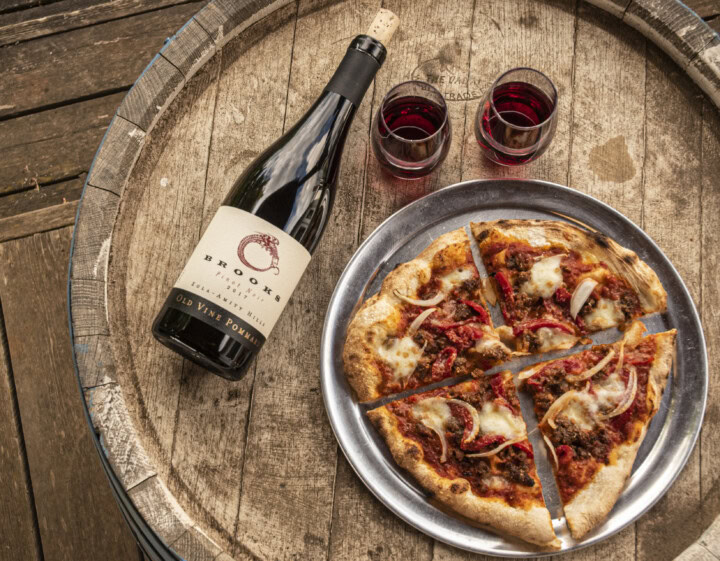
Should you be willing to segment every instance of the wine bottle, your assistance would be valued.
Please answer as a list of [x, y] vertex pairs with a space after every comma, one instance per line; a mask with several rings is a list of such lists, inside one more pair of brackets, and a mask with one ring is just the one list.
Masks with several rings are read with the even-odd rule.
[[386, 56], [385, 43], [397, 27], [397, 16], [381, 9], [367, 33], [353, 38], [339, 66], [320, 96], [296, 124], [257, 158], [234, 183], [227, 196], [208, 226], [171, 291], [153, 325], [153, 334], [158, 341], [214, 373], [232, 380], [240, 379], [264, 343], [305, 270], [325, 228], [332, 208], [343, 147], [355, 112]]

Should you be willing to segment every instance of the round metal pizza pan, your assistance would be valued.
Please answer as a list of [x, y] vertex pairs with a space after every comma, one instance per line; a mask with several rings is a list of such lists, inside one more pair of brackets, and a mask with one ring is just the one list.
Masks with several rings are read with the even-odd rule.
[[[700, 320], [687, 288], [668, 258], [640, 228], [608, 205], [568, 187], [536, 180], [501, 179], [467, 181], [450, 186], [416, 201], [392, 215], [369, 236], [353, 256], [339, 280], [329, 304], [321, 344], [321, 384], [328, 417], [340, 445], [350, 464], [370, 491], [400, 518], [439, 541], [474, 552], [507, 557], [529, 557], [553, 554], [511, 537], [505, 537], [471, 524], [434, 503], [411, 475], [396, 465], [385, 444], [366, 416], [367, 411], [392, 399], [360, 405], [346, 381], [341, 358], [346, 330], [355, 308], [378, 290], [385, 276], [398, 264], [412, 259], [439, 235], [476, 221], [517, 218], [566, 220], [600, 231], [636, 252], [658, 275], [668, 295], [668, 312], [643, 319], [650, 333], [678, 328], [677, 359], [659, 411], [652, 421], [645, 440], [640, 449], [627, 487], [606, 520], [579, 542], [574, 540], [566, 527], [544, 447], [538, 440], [538, 430], [531, 434], [543, 490], [563, 552], [572, 551], [605, 540], [641, 516], [666, 492], [686, 463], [699, 434], [706, 404], [708, 381], [706, 348]], [[521, 392], [521, 403], [529, 432], [537, 425], [528, 397]], [[618, 330], [608, 330], [592, 338], [602, 344], [619, 338]], [[502, 365], [514, 371], [540, 358]], [[543, 357], [574, 353], [576, 349]]]

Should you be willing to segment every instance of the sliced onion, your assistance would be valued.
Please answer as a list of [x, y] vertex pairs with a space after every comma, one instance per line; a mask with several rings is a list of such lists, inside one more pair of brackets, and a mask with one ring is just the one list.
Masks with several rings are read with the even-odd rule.
[[407, 332], [407, 336], [412, 337], [417, 331], [424, 321], [432, 314], [438, 309], [436, 308], [430, 308], [425, 310], [420, 314], [416, 317], [410, 325]]
[[553, 458], [556, 467], [559, 467], [559, 462], [553, 445], [549, 438], [544, 434], [542, 436]]
[[554, 421], [555, 418], [569, 402], [579, 396], [579, 391], [571, 390], [559, 397], [550, 407], [539, 424], [540, 427], [547, 422], [552, 429], [556, 428], [556, 425]]
[[479, 432], [480, 424], [479, 414], [475, 407], [468, 403], [464, 401], [457, 399], [447, 399], [448, 403], [453, 403], [466, 409], [469, 413], [471, 417], [473, 422], [473, 426], [468, 435], [468, 437], [463, 439], [463, 442], [466, 443], [474, 440], [478, 433]]
[[570, 303], [570, 313], [573, 319], [575, 319], [577, 315], [597, 285], [598, 283], [593, 278], [586, 277], [578, 284], [573, 292]]
[[[538, 366], [522, 371], [518, 376], [518, 380], [524, 380], [529, 378], [533, 376], [541, 370], [544, 365], [540, 365], [542, 366]], [[530, 353], [526, 353], [524, 354], [528, 354]]]
[[506, 441], [497, 447], [487, 452], [480, 453], [474, 454], [467, 454], [464, 456], [473, 458], [480, 457], [488, 457], [494, 455], [498, 453], [505, 448], [513, 444], [523, 441], [528, 437], [523, 436], [517, 438]]
[[623, 365], [624, 359], [624, 352], [625, 340], [620, 341], [619, 349], [618, 360], [615, 366], [615, 372], [622, 374]]
[[615, 351], [610, 349], [609, 353], [594, 366], [591, 368], [577, 375], [570, 375], [566, 376], [566, 380], [573, 382], [577, 382], [586, 380], [590, 378], [603, 369], [610, 361], [615, 355]]
[[605, 420], [620, 415], [626, 411], [627, 411], [634, 401], [637, 390], [637, 371], [633, 366], [629, 368], [629, 381], [626, 390], [617, 406], [610, 413], [598, 415], [599, 420]]
[[495, 306], [497, 303], [497, 295], [494, 288], [492, 283], [489, 277], [482, 277], [481, 280], [481, 286], [483, 294], [486, 300], [491, 306]]
[[442, 451], [440, 459], [440, 462], [443, 463], [447, 460], [447, 443], [444, 431], [439, 430], [435, 427], [428, 427], [434, 431], [441, 441]]
[[429, 299], [423, 300], [411, 298], [402, 294], [399, 291], [395, 290], [393, 292], [395, 296], [407, 303], [418, 306], [423, 307], [435, 306], [439, 303], [445, 298], [445, 294], [441, 291], [437, 293], [434, 297]]

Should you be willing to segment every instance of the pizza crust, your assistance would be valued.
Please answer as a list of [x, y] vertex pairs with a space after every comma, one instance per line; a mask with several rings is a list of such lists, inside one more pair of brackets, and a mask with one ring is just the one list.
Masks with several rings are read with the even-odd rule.
[[573, 538], [578, 540], [603, 520], [612, 509], [620, 496], [631, 473], [638, 450], [644, 439], [648, 427], [660, 404], [675, 354], [676, 329], [655, 336], [657, 346], [654, 363], [649, 373], [649, 380], [653, 381], [658, 392], [648, 391], [647, 399], [651, 402], [651, 415], [643, 425], [635, 442], [622, 445], [615, 450], [615, 462], [600, 469], [589, 484], [583, 489], [568, 503], [564, 505], [565, 516]]
[[525, 240], [534, 247], [541, 247], [547, 245], [561, 245], [581, 253], [587, 251], [609, 265], [611, 270], [625, 278], [638, 295], [644, 315], [666, 310], [667, 295], [654, 271], [633, 252], [621, 246], [608, 237], [598, 232], [587, 231], [565, 222], [544, 220], [524, 220], [514, 219], [470, 224], [473, 235], [480, 245], [493, 229], [506, 235]]
[[440, 476], [423, 461], [423, 452], [418, 444], [402, 435], [397, 426], [397, 419], [383, 406], [368, 412], [368, 416], [385, 439], [396, 462], [411, 473], [425, 489], [432, 493], [437, 500], [451, 508], [458, 513], [476, 522], [487, 524], [503, 532], [549, 549], [560, 549], [560, 542], [554, 534], [549, 511], [543, 506], [533, 506], [527, 509], [510, 507], [499, 499], [483, 498], [474, 495], [468, 481], [461, 478], [451, 480]]
[[387, 275], [378, 294], [374, 295], [361, 306], [349, 325], [343, 353], [344, 370], [360, 401], [369, 401], [383, 396], [378, 389], [383, 379], [381, 372], [376, 364], [377, 354], [374, 349], [388, 338], [397, 335], [401, 319], [400, 308], [404, 303], [392, 292], [397, 291], [408, 296], [415, 296], [421, 285], [429, 281], [432, 274], [432, 265], [436, 255], [450, 248], [443, 257], [451, 265], [454, 259], [458, 266], [465, 263], [470, 241], [463, 228], [444, 234], [435, 240], [413, 260], [400, 265]]

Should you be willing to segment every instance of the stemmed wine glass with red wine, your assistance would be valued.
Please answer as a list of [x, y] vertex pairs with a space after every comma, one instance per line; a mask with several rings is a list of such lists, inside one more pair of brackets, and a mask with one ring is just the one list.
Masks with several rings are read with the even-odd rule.
[[492, 161], [505, 166], [519, 165], [533, 161], [545, 152], [553, 137], [556, 127], [558, 93], [552, 81], [543, 73], [529, 68], [517, 68], [508, 71], [499, 76], [485, 95], [478, 109], [475, 121], [475, 136], [485, 155]]
[[373, 151], [380, 164], [391, 174], [402, 179], [417, 179], [428, 174], [444, 161], [450, 147], [451, 131], [446, 102], [440, 92], [429, 84], [419, 81], [409, 81], [397, 85], [390, 90], [383, 100], [373, 123], [371, 138]]

